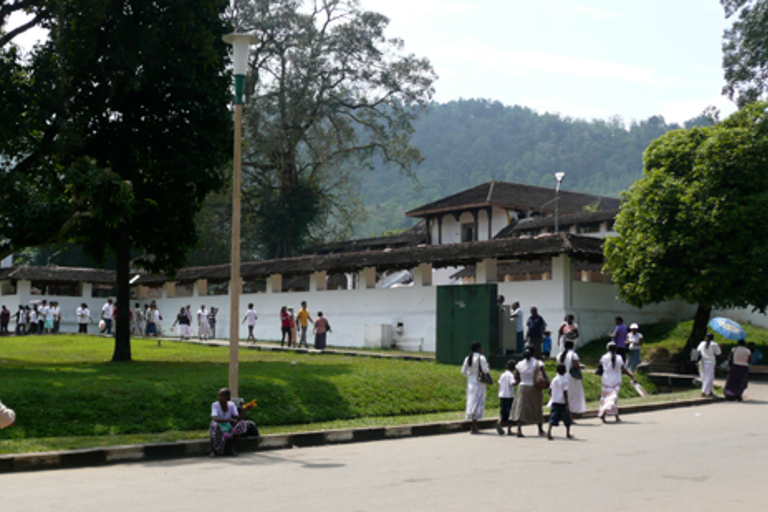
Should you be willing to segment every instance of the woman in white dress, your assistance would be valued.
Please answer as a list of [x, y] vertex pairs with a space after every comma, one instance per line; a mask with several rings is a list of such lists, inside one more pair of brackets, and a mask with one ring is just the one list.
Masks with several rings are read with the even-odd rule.
[[544, 363], [534, 356], [534, 345], [527, 344], [523, 353], [523, 358], [515, 367], [515, 379], [518, 384], [517, 397], [514, 403], [514, 420], [517, 424], [517, 437], [523, 437], [521, 425], [537, 423], [539, 436], [544, 436], [543, 423], [543, 391], [535, 386], [535, 379], [538, 372], [544, 372]]
[[466, 402], [466, 408], [465, 412], [467, 420], [471, 420], [471, 434], [478, 434], [477, 421], [484, 417], [484, 410], [486, 395], [486, 385], [478, 379], [480, 370], [485, 373], [489, 372], [488, 364], [486, 359], [483, 354], [482, 346], [480, 342], [473, 342], [471, 346], [471, 352], [465, 359], [461, 368], [462, 373], [467, 379]]
[[702, 396], [712, 396], [713, 392], [713, 385], [715, 370], [717, 356], [721, 355], [721, 350], [718, 344], [714, 341], [714, 334], [707, 334], [705, 341], [700, 342], [697, 348], [700, 360], [700, 376], [702, 383]]
[[609, 342], [606, 347], [608, 351], [601, 358], [598, 366], [602, 368], [601, 382], [602, 388], [598, 417], [605, 423], [607, 414], [616, 415], [616, 422], [620, 422], [618, 403], [619, 393], [621, 385], [622, 373], [628, 375], [634, 384], [636, 382], [632, 373], [627, 370], [625, 363], [621, 355], [617, 354], [617, 346], [615, 342]]
[[198, 334], [201, 340], [208, 340], [211, 336], [211, 331], [207, 312], [203, 304], [200, 309], [197, 313], [198, 327]]
[[[578, 356], [574, 349], [574, 341], [566, 340], [564, 346], [564, 350], [557, 357], [558, 363], [564, 364], [566, 368], [566, 373], [568, 380], [568, 397], [569, 411], [573, 414], [581, 414], [586, 412], [586, 403], [582, 380], [581, 378], [576, 378], [571, 374], [571, 368], [583, 369]], [[578, 371], [573, 373], [581, 374]]]

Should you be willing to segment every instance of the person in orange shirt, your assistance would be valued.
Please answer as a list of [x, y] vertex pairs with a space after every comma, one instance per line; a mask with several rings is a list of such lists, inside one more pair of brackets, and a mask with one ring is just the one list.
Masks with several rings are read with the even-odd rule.
[[306, 336], [308, 327], [308, 323], [314, 323], [307, 308], [307, 302], [302, 300], [301, 304], [301, 308], [297, 314], [297, 317], [301, 334], [300, 340], [298, 344], [299, 348], [303, 344], [305, 348], [308, 348]]

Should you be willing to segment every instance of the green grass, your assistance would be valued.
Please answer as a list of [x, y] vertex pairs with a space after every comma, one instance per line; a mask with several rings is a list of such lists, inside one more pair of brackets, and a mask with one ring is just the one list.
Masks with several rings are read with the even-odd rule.
[[[61, 335], [0, 338], [0, 400], [17, 411], [17, 425], [0, 431], [0, 453], [15, 453], [185, 439], [205, 439], [211, 404], [228, 379], [228, 349], [166, 342], [159, 348], [155, 340], [133, 339], [133, 363], [112, 363], [113, 340], [90, 336]], [[290, 432], [332, 428], [390, 425], [462, 419], [465, 403], [465, 380], [457, 367], [438, 363], [342, 356], [241, 350], [240, 395], [249, 400], [256, 397], [260, 406], [249, 414], [263, 433]], [[599, 378], [585, 372], [584, 385], [588, 401], [596, 401], [600, 392]], [[496, 414], [498, 403], [495, 385], [488, 390], [487, 415]], [[622, 388], [622, 398], [635, 395], [630, 386]], [[651, 391], [650, 382], [640, 381]], [[547, 371], [553, 376], [552, 362]]]

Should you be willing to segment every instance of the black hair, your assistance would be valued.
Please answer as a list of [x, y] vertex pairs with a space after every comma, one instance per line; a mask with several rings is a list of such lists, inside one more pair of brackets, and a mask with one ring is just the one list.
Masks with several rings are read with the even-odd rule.
[[533, 346], [529, 345], [526, 345], [523, 354], [523, 358], [527, 360], [534, 356], [534, 350]]
[[611, 358], [612, 368], [614, 368], [615, 370], [616, 365], [617, 345], [614, 343], [609, 343], [609, 347], [608, 348], [609, 352], [611, 352]]
[[566, 368], [565, 364], [561, 363], [560, 363], [558, 364], [557, 365], [557, 373], [560, 375], [565, 375], [566, 373]]
[[231, 398], [231, 392], [229, 388], [222, 388], [219, 390], [219, 394], [225, 394], [228, 400]]
[[475, 353], [479, 351], [482, 347], [482, 344], [478, 341], [473, 341], [471, 345], [471, 350], [468, 356], [468, 366], [471, 366], [473, 362], [473, 357]]
[[713, 334], [709, 333], [708, 335], [707, 333], [705, 347], [708, 349], [712, 340], [713, 340], [714, 336]]
[[506, 369], [511, 371], [514, 370], [516, 364], [515, 360], [511, 359], [507, 361], [505, 367]]
[[741, 346], [746, 346], [746, 342], [745, 339], [741, 339], [739, 340], [738, 340], [737, 344]]
[[559, 357], [559, 361], [560, 363], [564, 363], [565, 362], [565, 358], [568, 352], [574, 349], [574, 342], [571, 340], [567, 340], [564, 344], [564, 349], [561, 353]]

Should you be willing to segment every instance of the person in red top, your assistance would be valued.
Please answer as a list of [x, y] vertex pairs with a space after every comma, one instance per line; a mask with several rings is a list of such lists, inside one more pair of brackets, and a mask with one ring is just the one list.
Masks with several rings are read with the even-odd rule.
[[315, 337], [314, 348], [318, 350], [323, 350], [326, 345], [326, 333], [332, 331], [327, 319], [324, 317], [322, 312], [318, 312], [314, 324], [314, 329]]
[[283, 306], [280, 311], [281, 329], [282, 336], [281, 339], [281, 347], [283, 347], [287, 337], [288, 346], [291, 347], [291, 333], [290, 324], [291, 316], [288, 312], [286, 306]]

